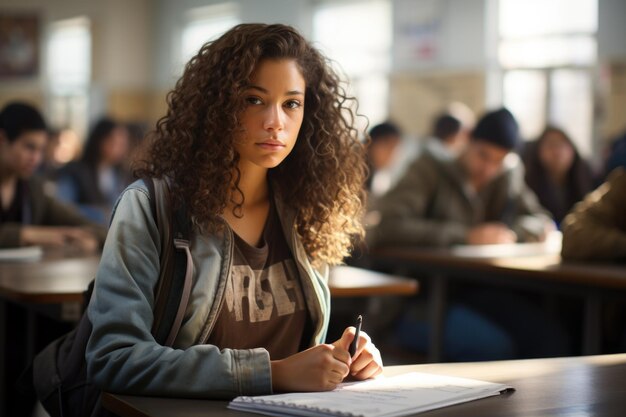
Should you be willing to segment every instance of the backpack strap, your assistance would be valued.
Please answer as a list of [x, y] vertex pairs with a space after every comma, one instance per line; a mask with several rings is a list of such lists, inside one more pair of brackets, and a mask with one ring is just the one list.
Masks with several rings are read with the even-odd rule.
[[148, 189], [151, 194], [151, 201], [155, 201], [155, 220], [161, 236], [162, 246], [160, 256], [160, 269], [159, 278], [155, 292], [154, 322], [152, 328], [152, 332], [157, 342], [166, 346], [172, 345], [180, 329], [189, 300], [192, 286], [193, 264], [190, 249], [190, 235], [191, 229], [185, 206], [173, 211], [167, 180], [161, 179], [147, 179]]

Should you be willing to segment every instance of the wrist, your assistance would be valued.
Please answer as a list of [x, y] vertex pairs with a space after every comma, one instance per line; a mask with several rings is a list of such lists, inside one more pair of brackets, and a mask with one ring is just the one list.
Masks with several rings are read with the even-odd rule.
[[283, 368], [284, 364], [282, 360], [275, 360], [270, 362], [271, 376], [272, 392], [279, 392], [286, 391], [284, 385], [283, 372]]

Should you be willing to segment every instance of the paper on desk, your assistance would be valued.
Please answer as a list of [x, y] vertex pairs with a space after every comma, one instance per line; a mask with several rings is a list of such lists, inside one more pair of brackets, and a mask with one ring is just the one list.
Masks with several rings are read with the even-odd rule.
[[491, 258], [514, 257], [523, 257], [549, 255], [559, 254], [561, 252], [562, 240], [562, 235], [560, 231], [555, 231], [548, 234], [546, 240], [542, 242], [524, 243], [500, 244], [476, 245], [456, 245], [451, 248], [452, 255], [469, 258]]
[[392, 377], [375, 379], [362, 382], [342, 384], [334, 391], [310, 393], [296, 393], [251, 397], [238, 397], [229, 404], [229, 408], [239, 410], [274, 416], [328, 416], [397, 417], [444, 407], [496, 395], [513, 388], [505, 385], [469, 379], [414, 372]]
[[0, 250], [0, 261], [16, 261], [21, 262], [36, 261], [42, 258], [43, 254], [42, 248], [38, 246], [30, 246], [26, 247], [1, 249]]

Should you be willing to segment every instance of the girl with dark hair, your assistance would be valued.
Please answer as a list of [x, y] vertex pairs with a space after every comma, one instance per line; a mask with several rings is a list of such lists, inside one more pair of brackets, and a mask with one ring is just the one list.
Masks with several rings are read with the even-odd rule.
[[558, 226], [575, 203], [583, 199], [586, 194], [593, 190], [594, 182], [592, 171], [589, 165], [580, 155], [570, 137], [563, 130], [549, 125], [536, 142], [528, 144], [524, 154], [524, 159], [526, 171], [526, 181], [528, 185], [536, 194], [542, 206], [551, 212]]
[[175, 208], [185, 207], [192, 224], [193, 287], [182, 325], [171, 348], [157, 344], [152, 335], [154, 290], [159, 274], [159, 251], [162, 243], [153, 219], [146, 185], [140, 180], [125, 190], [115, 210], [88, 311], [93, 327], [86, 354], [89, 374], [95, 384], [108, 391], [146, 395], [222, 398], [285, 391], [331, 390], [347, 376], [357, 379], [371, 378], [382, 371], [380, 353], [362, 332], [354, 356], [347, 352], [356, 330], [350, 326], [334, 344], [324, 344], [329, 318], [329, 291], [327, 285], [327, 265], [340, 263], [348, 253], [352, 239], [364, 233], [360, 221], [363, 208], [364, 148], [353, 125], [352, 99], [347, 97], [326, 59], [292, 27], [281, 25], [245, 24], [234, 27], [216, 41], [205, 44], [186, 66], [184, 74], [168, 97], [169, 112], [158, 123], [146, 156], [135, 168], [138, 178], [154, 177], [167, 180]]
[[0, 202], [0, 247], [13, 247], [31, 245], [60, 246], [73, 243], [84, 249], [95, 250], [104, 239], [105, 231], [87, 220], [70, 207], [62, 204], [44, 193], [42, 182], [33, 176], [42, 159], [47, 139], [46, 125], [42, 116], [35, 108], [25, 103], [14, 102], [5, 106], [0, 112], [0, 185], [1, 189]]
[[121, 192], [128, 184], [128, 176], [125, 170], [125, 163], [129, 149], [129, 135], [125, 126], [109, 118], [103, 118], [95, 124], [89, 134], [81, 159], [68, 165], [60, 170], [57, 182], [57, 196], [62, 200], [76, 205], [84, 215], [104, 225], [108, 222], [111, 210]]

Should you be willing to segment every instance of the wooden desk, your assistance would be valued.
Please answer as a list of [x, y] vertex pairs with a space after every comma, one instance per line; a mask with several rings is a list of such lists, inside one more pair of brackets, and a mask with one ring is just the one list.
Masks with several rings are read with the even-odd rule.
[[441, 361], [443, 348], [443, 331], [447, 298], [448, 281], [452, 278], [456, 280], [465, 280], [492, 285], [504, 285], [578, 296], [585, 300], [585, 316], [583, 328], [583, 353], [588, 354], [600, 353], [601, 329], [601, 299], [606, 296], [624, 295], [626, 291], [626, 265], [579, 263], [562, 261], [560, 255], [554, 253], [542, 255], [520, 256], [513, 252], [508, 257], [491, 257], [484, 253], [477, 257], [459, 256], [453, 249], [393, 248], [380, 248], [372, 252], [375, 265], [398, 269], [403, 273], [411, 275], [425, 273], [431, 284], [429, 296], [432, 336], [430, 340], [429, 359], [434, 362]]
[[416, 294], [420, 288], [416, 279], [397, 276], [381, 273], [364, 269], [345, 266], [338, 266], [331, 268], [329, 276], [329, 289], [333, 297], [361, 297], [387, 295], [393, 295], [410, 296]]
[[[517, 390], [513, 393], [500, 395], [419, 414], [425, 417], [477, 417], [578, 417], [582, 416], [605, 417], [622, 417], [626, 408], [626, 386], [623, 382], [626, 374], [626, 354], [582, 357], [470, 363], [394, 366], [385, 368], [384, 374], [390, 376], [413, 371], [464, 377], [509, 384]], [[156, 398], [103, 394], [103, 403], [105, 407], [123, 417], [165, 417], [250, 416], [255, 415], [226, 409], [227, 401], [218, 401]]]
[[82, 303], [82, 294], [90, 282], [95, 277], [100, 257], [95, 255], [85, 256], [80, 255], [72, 256], [56, 251], [45, 253], [43, 259], [35, 262], [0, 262], [0, 297], [17, 302], [43, 304], [72, 302], [77, 303]]

